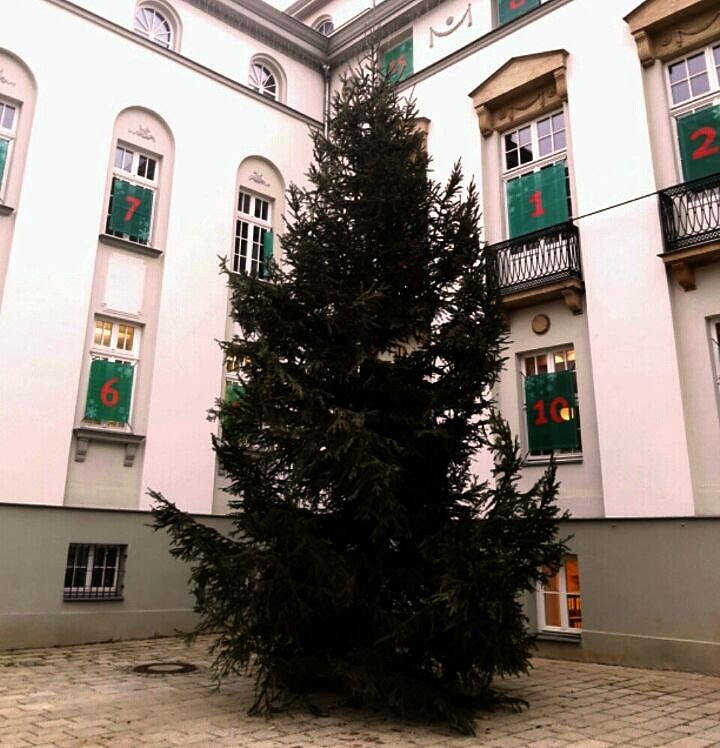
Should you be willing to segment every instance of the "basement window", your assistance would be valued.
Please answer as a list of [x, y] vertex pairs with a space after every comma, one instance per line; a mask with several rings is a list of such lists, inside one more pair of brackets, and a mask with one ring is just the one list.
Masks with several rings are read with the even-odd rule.
[[64, 601], [117, 600], [123, 600], [123, 581], [127, 549], [127, 545], [88, 544], [70, 543], [68, 550], [63, 597]]

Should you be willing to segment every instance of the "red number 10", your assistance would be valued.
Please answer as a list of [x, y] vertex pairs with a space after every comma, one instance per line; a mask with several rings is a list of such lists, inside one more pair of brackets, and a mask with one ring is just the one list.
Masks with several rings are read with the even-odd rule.
[[719, 145], [711, 145], [715, 139], [717, 134], [715, 128], [708, 126], [703, 126], [690, 135], [690, 140], [694, 141], [701, 137], [705, 139], [700, 146], [692, 153], [692, 159], [697, 160], [709, 156], [717, 154], [720, 150]]
[[[566, 398], [559, 396], [551, 400], [549, 409], [550, 419], [556, 423], [562, 423], [570, 419], [563, 418], [562, 411], [566, 411], [569, 413], [570, 406]], [[538, 400], [532, 405], [532, 409], [537, 412], [537, 417], [535, 421], [535, 425], [546, 425], [549, 423], [545, 410], [545, 404], [544, 400]]]

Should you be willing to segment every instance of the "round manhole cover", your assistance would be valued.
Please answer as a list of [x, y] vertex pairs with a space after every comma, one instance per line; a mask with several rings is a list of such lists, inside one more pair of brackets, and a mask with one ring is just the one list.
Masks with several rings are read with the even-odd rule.
[[158, 675], [175, 674], [181, 674], [197, 671], [197, 666], [189, 663], [179, 662], [157, 662], [139, 665], [133, 668], [134, 672], [142, 674]]

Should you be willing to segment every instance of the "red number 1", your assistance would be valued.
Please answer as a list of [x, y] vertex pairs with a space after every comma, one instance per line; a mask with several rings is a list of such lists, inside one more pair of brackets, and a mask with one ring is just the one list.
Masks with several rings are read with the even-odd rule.
[[536, 218], [544, 215], [545, 211], [542, 202], [542, 193], [539, 191], [534, 192], [529, 199], [529, 202], [534, 206], [534, 210], [531, 214], [530, 218]]
[[716, 154], [720, 151], [718, 145], [711, 146], [717, 134], [716, 130], [712, 127], [708, 126], [703, 126], [690, 135], [690, 140], [694, 141], [703, 136], [704, 142], [692, 153], [692, 160], [698, 160], [702, 158]]
[[538, 415], [535, 421], [535, 425], [545, 425], [549, 422], [545, 413], [545, 404], [543, 400], [538, 400], [533, 406], [532, 404], [532, 409], [536, 411]]
[[124, 220], [127, 221], [131, 220], [132, 217], [141, 203], [141, 199], [126, 194], [125, 198], [126, 202], [130, 203], [130, 206], [125, 215]]
[[510, 0], [510, 8], [514, 10], [521, 8], [525, 3], [526, 0]]

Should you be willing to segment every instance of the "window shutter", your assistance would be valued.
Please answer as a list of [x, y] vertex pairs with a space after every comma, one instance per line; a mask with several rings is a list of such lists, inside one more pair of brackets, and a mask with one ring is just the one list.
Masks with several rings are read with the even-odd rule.
[[262, 260], [259, 274], [260, 278], [264, 278], [268, 277], [271, 264], [273, 260], [273, 232], [268, 230], [263, 232], [262, 243]]
[[2, 184], [6, 163], [9, 144], [7, 140], [0, 138], [0, 185]]
[[498, 20], [501, 25], [509, 22], [535, 8], [540, 5], [540, 0], [498, 0]]
[[110, 230], [123, 234], [129, 235], [132, 239], [144, 242], [149, 241], [154, 191], [117, 178], [113, 178], [111, 200], [111, 206], [108, 224]]
[[575, 404], [575, 375], [573, 371], [556, 372], [525, 377], [525, 394], [529, 451], [549, 451], [557, 449], [578, 449], [580, 445], [579, 438], [577, 408]]
[[126, 423], [129, 419], [134, 369], [131, 364], [100, 359], [92, 360], [91, 365], [85, 413], [85, 419]]
[[720, 173], [720, 104], [677, 119], [677, 129], [684, 181], [689, 181], [714, 174]]
[[522, 176], [507, 183], [507, 206], [510, 239], [564, 222], [569, 219], [567, 182], [567, 167], [564, 161]]
[[383, 69], [388, 76], [391, 83], [397, 83], [407, 78], [413, 74], [413, 42], [411, 37], [398, 45], [386, 51], [383, 58]]

